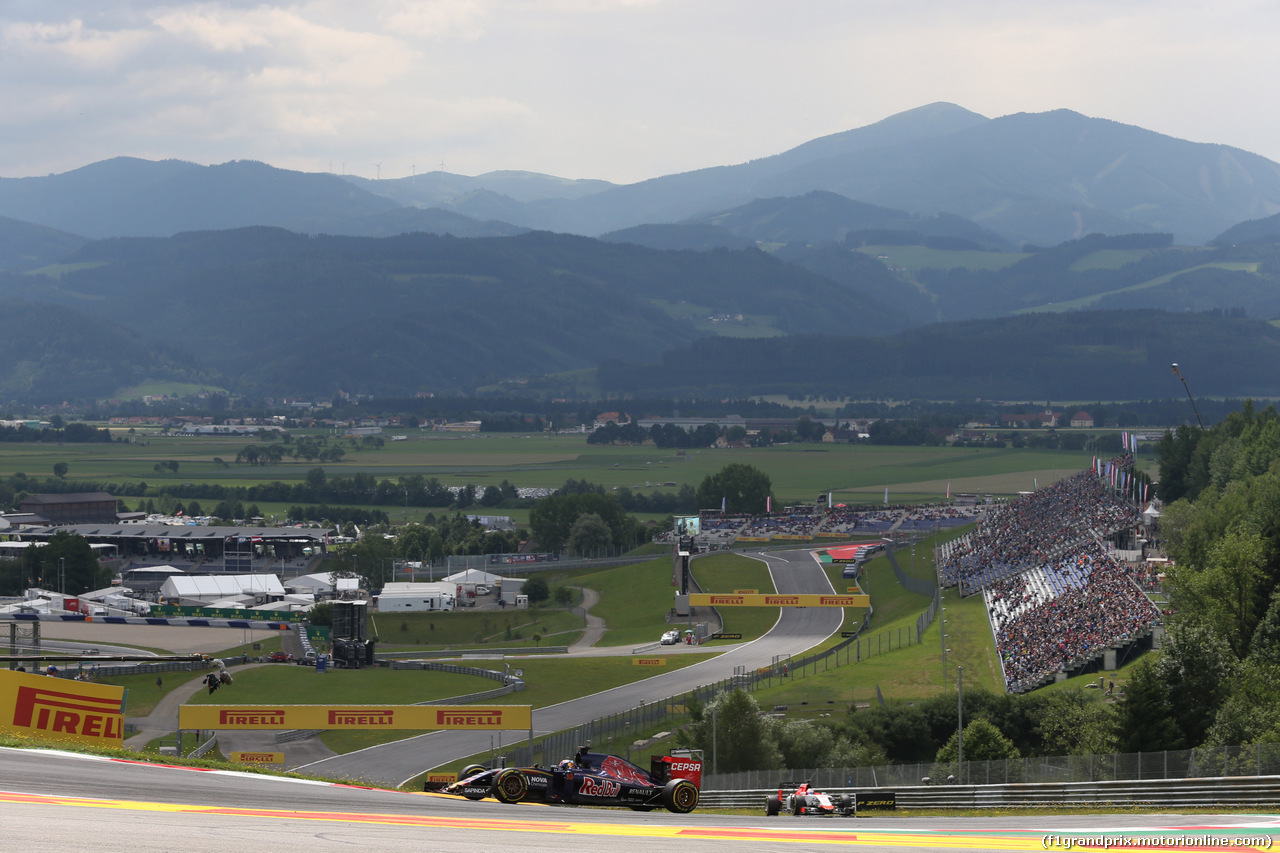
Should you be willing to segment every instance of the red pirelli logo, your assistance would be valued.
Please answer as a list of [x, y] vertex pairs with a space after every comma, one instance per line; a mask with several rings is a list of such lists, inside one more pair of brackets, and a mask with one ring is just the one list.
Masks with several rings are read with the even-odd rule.
[[266, 709], [250, 708], [233, 710], [224, 708], [219, 711], [219, 723], [224, 726], [278, 726], [283, 727], [285, 723], [285, 711], [281, 709]]
[[712, 606], [719, 605], [740, 605], [745, 602], [745, 598], [741, 595], [718, 595], [712, 594], [710, 597], [710, 603]]
[[369, 709], [335, 710], [331, 708], [328, 712], [328, 724], [346, 726], [352, 725], [365, 726], [380, 726], [393, 727], [395, 722], [394, 718], [395, 714], [394, 710], [386, 709]]
[[452, 710], [437, 710], [436, 715], [436, 724], [443, 727], [456, 726], [497, 727], [502, 724], [503, 714], [502, 709], [478, 709], [462, 712]]
[[50, 733], [114, 739], [122, 739], [123, 717], [119, 701], [27, 686], [18, 687], [12, 722], [15, 727], [41, 730]]
[[793, 606], [798, 605], [800, 601], [799, 596], [793, 595], [765, 595], [765, 601], [766, 605], [786, 606]]

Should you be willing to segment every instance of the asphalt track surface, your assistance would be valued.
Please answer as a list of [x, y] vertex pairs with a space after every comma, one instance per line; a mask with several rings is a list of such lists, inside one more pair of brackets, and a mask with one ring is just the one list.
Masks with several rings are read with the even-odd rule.
[[805, 818], [666, 813], [469, 801], [434, 795], [367, 789], [246, 774], [149, 765], [57, 752], [0, 748], [0, 835], [4, 849], [29, 853], [200, 853], [231, 850], [313, 853], [378, 851], [382, 853], [490, 853], [564, 853], [566, 848], [651, 853], [754, 853], [832, 849], [913, 851], [1102, 849], [1101, 843], [1082, 845], [1076, 839], [1105, 840], [1113, 849], [1143, 841], [1178, 850], [1266, 850], [1280, 837], [1280, 819], [1274, 815], [1055, 816], [972, 818]]
[[[582, 725], [594, 719], [668, 697], [732, 676], [738, 668], [748, 671], [771, 665], [778, 655], [800, 655], [838, 631], [843, 623], [842, 608], [782, 608], [779, 620], [763, 638], [741, 645], [712, 659], [648, 679], [535, 710], [533, 717], [534, 737]], [[488, 751], [494, 742], [490, 731], [439, 731], [329, 758], [295, 769], [332, 778], [360, 779], [398, 786], [431, 768]], [[834, 593], [827, 575], [809, 550], [754, 554], [768, 565], [777, 593]], [[501, 732], [503, 745], [528, 739], [528, 730]]]

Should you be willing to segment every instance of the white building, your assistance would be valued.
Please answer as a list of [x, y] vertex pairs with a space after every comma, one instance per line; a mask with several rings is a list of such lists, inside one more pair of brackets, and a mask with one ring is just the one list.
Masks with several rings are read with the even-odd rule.
[[251, 606], [281, 599], [286, 592], [275, 574], [248, 574], [244, 575], [188, 575], [174, 576], [164, 581], [158, 593], [167, 601], [171, 601], [187, 606], [209, 606], [216, 602], [239, 602], [238, 606]]

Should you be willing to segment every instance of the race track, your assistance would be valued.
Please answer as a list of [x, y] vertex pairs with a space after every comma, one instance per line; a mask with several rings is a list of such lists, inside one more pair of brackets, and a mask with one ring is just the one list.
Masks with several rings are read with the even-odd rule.
[[[706, 661], [645, 680], [536, 710], [533, 717], [535, 736], [569, 728], [658, 699], [669, 697], [731, 676], [739, 666], [749, 670], [770, 665], [777, 655], [800, 655], [838, 631], [843, 622], [843, 611], [838, 608], [782, 608], [779, 620], [765, 636]], [[491, 732], [440, 731], [318, 761], [298, 770], [336, 778], [363, 779], [398, 785], [433, 767], [490, 750]], [[822, 568], [807, 550], [758, 554], [768, 565], [777, 593], [830, 593], [834, 591]], [[502, 732], [503, 744], [527, 739], [528, 731]]]
[[1089, 849], [1077, 839], [1106, 840], [1113, 847], [1156, 841], [1169, 850], [1268, 849], [1280, 833], [1280, 817], [1244, 815], [1146, 816], [1058, 816], [971, 818], [811, 818], [650, 813], [603, 809], [498, 804], [422, 794], [366, 789], [246, 774], [149, 765], [65, 753], [0, 748], [0, 833], [5, 849], [34, 853], [159, 853], [240, 850], [279, 853], [377, 852], [382, 853], [563, 853], [566, 847], [663, 853], [755, 853], [825, 849], [917, 851]]

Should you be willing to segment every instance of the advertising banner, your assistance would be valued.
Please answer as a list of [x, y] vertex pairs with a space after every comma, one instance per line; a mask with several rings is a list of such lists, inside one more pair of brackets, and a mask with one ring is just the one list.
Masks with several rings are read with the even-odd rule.
[[179, 710], [179, 728], [183, 730], [362, 730], [366, 729], [411, 730], [459, 729], [464, 730], [524, 730], [531, 728], [531, 705], [439, 706], [397, 705], [393, 706], [247, 705], [182, 705]]
[[5, 670], [0, 670], [0, 731], [29, 737], [78, 743], [120, 747], [123, 741], [123, 687], [86, 683], [49, 676]]
[[233, 763], [260, 764], [270, 765], [271, 764], [283, 764], [284, 760], [284, 753], [280, 752], [254, 752], [234, 751], [229, 754], [229, 760]]
[[862, 608], [869, 607], [869, 595], [811, 594], [733, 594], [691, 593], [688, 597], [691, 606], [732, 607], [839, 607]]
[[633, 658], [633, 665], [644, 666], [666, 666], [666, 658]]
[[253, 610], [238, 608], [211, 608], [168, 605], [154, 605], [150, 611], [150, 615], [160, 617], [202, 618], [213, 619], [241, 619], [253, 621], [288, 622], [301, 622], [306, 620], [310, 614], [286, 610]]

